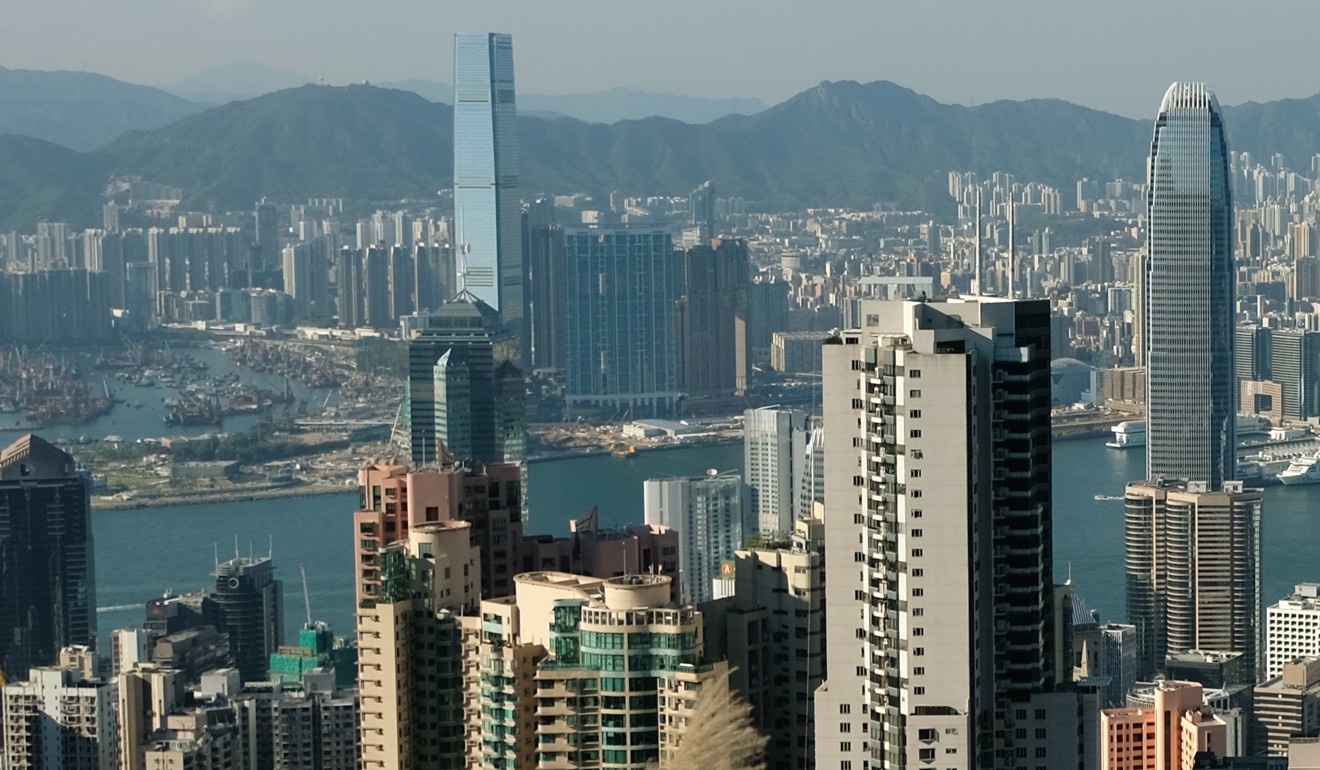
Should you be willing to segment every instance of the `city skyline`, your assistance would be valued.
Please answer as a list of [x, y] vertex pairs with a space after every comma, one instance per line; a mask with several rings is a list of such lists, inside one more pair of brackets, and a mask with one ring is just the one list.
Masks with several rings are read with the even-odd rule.
[[[17, 37], [7, 49], [4, 67], [91, 70], [134, 82], [163, 85], [211, 67], [245, 59], [337, 83], [448, 77], [446, 33], [488, 29], [514, 34], [526, 59], [539, 63], [523, 80], [526, 93], [582, 93], [620, 86], [713, 98], [756, 97], [771, 105], [822, 80], [891, 80], [947, 101], [981, 103], [1000, 99], [1061, 98], [1132, 117], [1146, 114], [1144, 95], [1176, 79], [1194, 76], [1216, 82], [1226, 103], [1310, 95], [1320, 91], [1320, 81], [1307, 67], [1306, 5], [1297, 0], [1271, 7], [1275, 39], [1268, 62], [1235, 38], [1236, 26], [1214, 21], [1249, 7], [1225, 0], [1191, 14], [1182, 2], [1150, 6], [1127, 0], [1090, 14], [1038, 0], [1028, 0], [1006, 13], [1002, 7], [929, 2], [880, 7], [851, 3], [784, 8], [753, 37], [728, 34], [746, 25], [762, 9], [740, 0], [713, 9], [685, 0], [658, 8], [628, 5], [604, 7], [578, 0], [550, 8], [533, 3], [444, 7], [402, 0], [392, 10], [410, 21], [397, 26], [390, 58], [352, 56], [347, 48], [326, 49], [324, 33], [301, 40], [284, 34], [313, 14], [334, 33], [350, 37], [372, 21], [363, 11], [334, 13], [304, 0], [277, 4], [262, 0], [196, 0], [164, 8], [138, 0], [108, 8], [71, 0], [7, 8], [13, 28], [46, 29], [64, 27], [68, 18], [85, 18], [66, 45], [52, 48], [38, 35]], [[674, 58], [668, 40], [686, 39], [687, 47], [717, 52], [713, 66], [710, 57]], [[599, 30], [648, 29], [648, 35], [598, 35]], [[1030, 45], [1004, 45], [1030, 28]], [[1187, 33], [1172, 39], [1161, 32], [1174, 26]], [[1143, 56], [1122, 56], [1123, 50], [1143, 50]], [[565, 50], [592, 52], [565, 58]], [[592, 24], [579, 23], [589, 12]], [[162, 67], [164, 61], [188, 64]]]

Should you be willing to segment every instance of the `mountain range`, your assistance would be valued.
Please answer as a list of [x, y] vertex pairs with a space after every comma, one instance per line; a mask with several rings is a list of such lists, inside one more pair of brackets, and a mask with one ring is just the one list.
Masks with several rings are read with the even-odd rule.
[[[721, 195], [741, 195], [753, 203], [776, 207], [931, 203], [945, 194], [947, 170], [1002, 171], [1059, 186], [1070, 199], [1075, 179], [1142, 178], [1152, 125], [1056, 100], [1002, 101], [971, 107], [944, 104], [892, 83], [825, 82], [754, 115], [729, 115], [702, 125], [655, 117], [604, 124], [559, 117], [519, 116], [523, 193], [554, 192], [683, 194], [710, 178]], [[429, 199], [452, 182], [452, 109], [411, 92], [366, 85], [339, 87], [306, 85], [247, 100], [227, 103], [150, 130], [131, 131], [90, 152], [76, 152], [31, 138], [0, 137], [0, 228], [26, 227], [45, 217], [83, 225], [96, 221], [96, 199], [110, 174], [132, 175], [185, 189], [185, 206], [213, 210], [247, 209], [263, 195], [279, 202], [334, 195], [364, 205], [385, 205], [405, 199]], [[1265, 157], [1280, 151], [1294, 168], [1307, 169], [1320, 144], [1320, 98], [1315, 97], [1225, 108], [1231, 146]]]

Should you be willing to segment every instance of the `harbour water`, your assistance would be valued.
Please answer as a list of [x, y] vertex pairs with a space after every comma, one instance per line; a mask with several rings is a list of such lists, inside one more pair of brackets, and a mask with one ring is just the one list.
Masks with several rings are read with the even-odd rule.
[[[352, 513], [358, 504], [356, 492], [307, 498], [212, 504], [123, 511], [99, 511], [94, 514], [98, 584], [99, 626], [102, 631], [141, 623], [143, 602], [168, 588], [180, 593], [206, 586], [217, 552], [222, 559], [234, 553], [236, 537], [241, 553], [272, 551], [286, 589], [286, 624], [291, 634], [305, 618], [297, 568], [306, 567], [314, 616], [329, 621], [340, 635], [352, 633]], [[1123, 619], [1123, 529], [1121, 501], [1095, 499], [1095, 495], [1121, 495], [1126, 481], [1142, 476], [1144, 455], [1140, 450], [1119, 451], [1105, 448], [1101, 438], [1056, 443], [1054, 450], [1054, 549], [1057, 580], [1071, 576], [1078, 594], [1107, 621]], [[654, 476], [703, 474], [707, 469], [732, 470], [743, 464], [740, 444], [644, 452], [633, 458], [593, 455], [531, 463], [529, 474], [532, 513], [526, 529], [530, 533], [567, 534], [569, 521], [598, 504], [603, 525], [612, 526], [642, 521], [642, 480]], [[1267, 488], [1263, 524], [1262, 604], [1267, 606], [1289, 592], [1295, 583], [1320, 580], [1320, 570], [1308, 545], [1320, 537], [1320, 485]]]

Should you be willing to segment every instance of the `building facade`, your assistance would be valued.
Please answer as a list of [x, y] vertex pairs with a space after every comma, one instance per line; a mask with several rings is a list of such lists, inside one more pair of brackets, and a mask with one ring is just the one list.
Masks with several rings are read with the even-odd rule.
[[1221, 491], [1210, 491], [1204, 482], [1156, 481], [1129, 483], [1125, 496], [1125, 560], [1127, 619], [1137, 628], [1139, 670], [1144, 677], [1163, 668], [1166, 655], [1196, 650], [1243, 653], [1252, 672], [1257, 668], [1260, 607], [1260, 551], [1261, 491], [1244, 489], [1241, 482], [1225, 482]]
[[458, 272], [461, 287], [490, 306], [516, 337], [524, 336], [524, 283], [521, 227], [520, 170], [512, 38], [508, 34], [487, 33], [454, 35], [454, 161], [454, 205], [456, 224]]
[[577, 227], [565, 228], [565, 354], [566, 376], [565, 397], [569, 411], [597, 410], [608, 416], [627, 415], [631, 418], [670, 416], [679, 408], [681, 367], [677, 309], [680, 263], [669, 232], [665, 228]]
[[[436, 312], [420, 317], [421, 327], [408, 343], [409, 371], [407, 398], [412, 461], [420, 465], [441, 464], [452, 459], [474, 468], [489, 463], [521, 462], [525, 457], [526, 432], [523, 371], [520, 364], [519, 341], [515, 332], [501, 322], [498, 311], [474, 295], [463, 293], [445, 302]], [[446, 449], [452, 458], [444, 457]]]
[[1054, 693], [1060, 674], [1051, 542], [1048, 307], [1046, 302], [973, 298], [943, 302], [863, 302], [859, 310], [863, 326], [826, 341], [824, 348], [825, 462], [825, 559], [831, 594], [826, 633], [828, 679], [816, 694], [816, 766], [821, 769], [918, 767], [937, 761], [940, 767], [1061, 766], [1078, 758], [1077, 699], [1071, 692]]
[[1264, 677], [1269, 678], [1280, 676], [1286, 663], [1300, 657], [1320, 657], [1320, 583], [1304, 583], [1296, 586], [1293, 595], [1281, 599], [1266, 609], [1265, 649], [1263, 659]]
[[748, 519], [762, 533], [787, 533], [793, 531], [793, 522], [801, 512], [800, 497], [808, 467], [808, 443], [813, 420], [807, 413], [798, 410], [773, 407], [763, 407], [744, 411], [744, 471], [750, 492]]
[[1143, 279], [1145, 365], [1147, 369], [1148, 454], [1146, 479], [1179, 478], [1206, 482], [1213, 491], [1235, 477], [1233, 350], [1234, 320], [1233, 212], [1228, 147], [1216, 96], [1202, 83], [1173, 83], [1164, 96], [1155, 126], [1148, 166], [1148, 258]]
[[718, 473], [713, 470], [703, 477], [662, 479], [649, 479], [644, 482], [645, 523], [676, 530], [678, 537], [678, 559], [682, 601], [695, 604], [713, 599], [713, 581], [720, 577], [721, 563], [733, 558], [735, 550], [743, 546], [749, 530], [747, 526], [747, 489], [741, 476], [735, 473]]
[[67, 646], [93, 644], [96, 635], [93, 537], [90, 516], [90, 481], [76, 469], [73, 457], [35, 435], [27, 435], [0, 452], [0, 549], [0, 627], [8, 630], [0, 636], [0, 671], [18, 672], [55, 663], [59, 650]]
[[1228, 725], [1204, 703], [1202, 685], [1193, 682], [1161, 681], [1156, 686], [1153, 707], [1130, 707], [1102, 710], [1100, 737], [1104, 742], [1101, 752], [1101, 770], [1193, 770], [1198, 752], [1212, 752], [1221, 759], [1228, 755]]

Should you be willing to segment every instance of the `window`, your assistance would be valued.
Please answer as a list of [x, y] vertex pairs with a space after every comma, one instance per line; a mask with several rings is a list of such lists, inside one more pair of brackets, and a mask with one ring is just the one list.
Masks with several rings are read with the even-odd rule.
[[922, 459], [924, 455], [921, 449], [915, 449], [908, 452], [910, 459]]
[[911, 595], [914, 597], [919, 597], [924, 596], [924, 589], [919, 587], [911, 589]]
[[910, 438], [921, 438], [921, 429], [914, 429], [910, 431]]
[[917, 369], [908, 370], [907, 375], [909, 378], [914, 379], [920, 378], [921, 374], [921, 370]]
[[851, 742], [840, 742], [840, 752], [851, 752]]
[[923, 511], [919, 509], [913, 509], [909, 514], [911, 518], [922, 518], [923, 514]]
[[909, 412], [909, 417], [915, 419], [921, 418], [921, 410], [917, 409], [910, 409]]
[[918, 528], [910, 530], [910, 536], [914, 538], [919, 538], [923, 536], [923, 529]]
[[922, 498], [922, 490], [910, 490], [910, 498]]
[[921, 398], [921, 391], [918, 389], [913, 389], [909, 391], [909, 398]]
[[924, 636], [924, 628], [917, 627], [912, 629], [913, 636], [919, 637]]
[[851, 714], [851, 704], [844, 703], [846, 704], [840, 704], [839, 711], [840, 714]]
[[910, 478], [920, 478], [922, 474], [920, 469], [914, 469], [916, 468], [910, 470]]
[[920, 568], [915, 568], [911, 571], [912, 577], [924, 577], [924, 569]]
[[[913, 688], [914, 694], [920, 696], [925, 694], [925, 690], [924, 686], [917, 686]], [[933, 759], [933, 750], [931, 750], [932, 754], [931, 759]], [[922, 749], [923, 753], [927, 750], [923, 750]]]
[[924, 608], [916, 607], [918, 608], [912, 608], [911, 611], [912, 616], [916, 617], [920, 617], [924, 616]]
[[914, 647], [913, 650], [913, 656], [924, 656], [924, 647]]
[[851, 732], [851, 723], [844, 722], [840, 724], [840, 732], [847, 733]]
[[911, 554], [912, 558], [919, 558], [923, 556], [925, 550], [918, 548], [913, 548]]
[[921, 676], [925, 674], [925, 667], [914, 667], [913, 672], [913, 676]]

